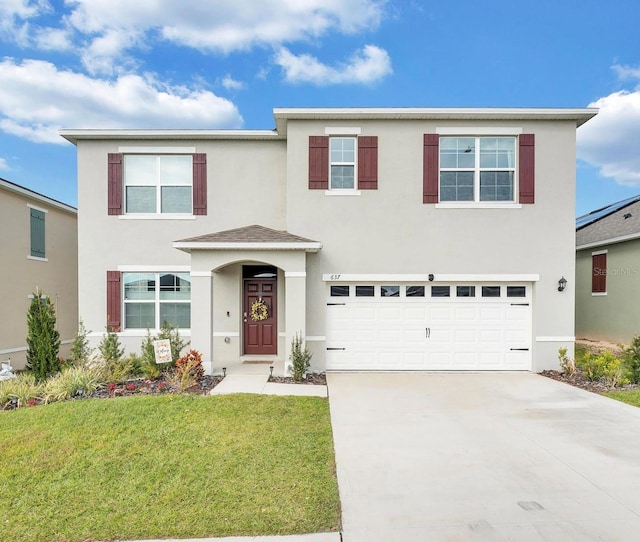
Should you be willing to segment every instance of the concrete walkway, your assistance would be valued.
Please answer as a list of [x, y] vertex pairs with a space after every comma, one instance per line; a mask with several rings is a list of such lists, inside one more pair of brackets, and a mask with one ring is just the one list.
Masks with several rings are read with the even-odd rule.
[[245, 374], [228, 374], [216, 387], [211, 390], [210, 395], [216, 395], [238, 393], [245, 393], [278, 395], [283, 396], [288, 395], [305, 396], [328, 397], [327, 386], [306, 384], [298, 384], [278, 383], [268, 382], [269, 377], [265, 375]]
[[611, 542], [640, 540], [640, 409], [529, 373], [454, 374], [328, 374], [328, 380], [339, 486], [342, 506], [344, 542], [417, 541]]

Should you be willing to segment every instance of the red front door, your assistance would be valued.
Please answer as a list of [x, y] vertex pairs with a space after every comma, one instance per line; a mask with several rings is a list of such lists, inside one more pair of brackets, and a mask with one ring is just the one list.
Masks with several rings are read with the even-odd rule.
[[243, 319], [244, 355], [270, 355], [277, 354], [277, 340], [278, 336], [277, 325], [277, 304], [276, 279], [251, 278], [244, 281], [244, 302]]

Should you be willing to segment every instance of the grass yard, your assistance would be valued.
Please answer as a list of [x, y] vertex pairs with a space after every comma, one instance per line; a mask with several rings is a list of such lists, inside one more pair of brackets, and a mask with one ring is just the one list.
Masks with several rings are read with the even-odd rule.
[[210, 397], [183, 395], [167, 395], [76, 401], [0, 412], [0, 539], [14, 542], [85, 541], [103, 540], [282, 534], [336, 531], [340, 529], [340, 507], [336, 479], [328, 400], [319, 398], [237, 395]]
[[615, 391], [604, 392], [603, 395], [629, 404], [640, 408], [640, 390], [636, 389], [637, 390]]

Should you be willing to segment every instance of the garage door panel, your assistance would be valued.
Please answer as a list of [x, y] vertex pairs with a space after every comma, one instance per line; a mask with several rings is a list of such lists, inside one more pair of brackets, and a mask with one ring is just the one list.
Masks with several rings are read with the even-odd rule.
[[[531, 357], [531, 303], [515, 303], [505, 298], [379, 298], [348, 298], [330, 299], [341, 304], [327, 305], [327, 368], [337, 370], [523, 370], [530, 369]], [[452, 285], [452, 295], [457, 291]], [[401, 283], [402, 296], [405, 290]]]

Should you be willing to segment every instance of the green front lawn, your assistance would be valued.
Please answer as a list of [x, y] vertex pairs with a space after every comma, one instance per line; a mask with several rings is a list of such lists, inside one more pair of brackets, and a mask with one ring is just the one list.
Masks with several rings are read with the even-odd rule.
[[602, 394], [606, 396], [629, 404], [640, 408], [640, 388], [635, 390], [619, 391], [615, 391], [603, 392]]
[[77, 541], [280, 534], [335, 531], [340, 529], [340, 514], [328, 401], [320, 398], [241, 395], [209, 397], [182, 395], [170, 395], [72, 401], [0, 413], [0, 539], [15, 542]]

